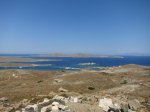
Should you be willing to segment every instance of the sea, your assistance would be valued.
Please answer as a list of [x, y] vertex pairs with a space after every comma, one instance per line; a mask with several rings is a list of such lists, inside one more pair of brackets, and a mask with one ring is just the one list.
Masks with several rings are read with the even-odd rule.
[[[131, 64], [135, 64], [147, 66], [150, 66], [150, 56], [123, 56], [123, 58], [119, 58], [109, 57], [110, 58], [103, 57], [99, 58], [94, 57], [86, 58], [76, 57], [78, 58], [72, 57], [53, 57], [37, 56], [25, 54], [24, 55], [20, 54], [15, 55], [5, 54], [1, 54], [0, 56], [11, 56], [18, 57], [29, 58], [41, 60], [42, 61], [28, 62], [12, 62], [14, 63], [18, 63], [33, 64], [38, 65], [40, 66], [36, 66], [16, 67], [0, 67], [0, 70], [13, 69], [33, 70], [68, 70], [73, 70], [90, 69], [102, 69], [106, 67], [123, 66], [121, 65]], [[51, 60], [55, 60], [56, 61], [51, 61]], [[43, 61], [46, 60], [48, 61]]]

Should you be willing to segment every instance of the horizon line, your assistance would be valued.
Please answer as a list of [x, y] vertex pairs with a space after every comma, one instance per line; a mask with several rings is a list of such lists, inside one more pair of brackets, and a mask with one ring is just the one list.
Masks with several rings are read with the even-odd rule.
[[110, 53], [59, 53], [55, 52], [57, 53], [0, 53], [0, 55], [58, 55], [56, 54], [61, 55], [78, 55], [76, 54], [85, 55], [94, 55], [109, 56], [150, 56], [150, 54], [146, 54], [142, 53], [144, 54], [140, 53], [121, 53], [123, 54], [119, 53], [121, 54], [117, 53], [119, 54], [115, 53], [117, 54], [112, 53], [108, 54]]

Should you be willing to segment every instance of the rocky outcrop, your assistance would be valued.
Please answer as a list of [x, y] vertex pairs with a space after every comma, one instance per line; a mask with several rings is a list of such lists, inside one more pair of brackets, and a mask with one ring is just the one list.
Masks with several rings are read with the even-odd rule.
[[122, 95], [122, 99], [119, 97], [109, 98], [105, 97], [101, 99], [97, 96], [91, 95], [85, 95], [73, 96], [65, 97], [57, 95], [56, 95], [52, 98], [43, 98], [43, 101], [39, 100], [38, 100], [35, 98], [34, 98], [30, 100], [25, 99], [16, 104], [3, 105], [8, 103], [8, 98], [4, 98], [4, 97], [0, 99], [0, 112], [148, 112], [147, 108], [140, 103], [137, 99], [131, 100], [127, 99], [127, 97], [123, 97]]
[[66, 112], [70, 112], [70, 110], [68, 106], [67, 106], [65, 102], [66, 100], [67, 99], [61, 96], [56, 96], [51, 99], [46, 98], [42, 101], [44, 102], [35, 103], [37, 104], [28, 105], [24, 108], [21, 108], [21, 111], [24, 112], [64, 112], [62, 111]]
[[148, 110], [142, 105], [140, 103], [137, 99], [131, 100], [130, 100], [127, 102], [122, 101], [118, 102], [117, 103], [112, 101], [112, 99], [108, 98], [103, 98], [105, 99], [100, 99], [99, 104], [100, 107], [106, 112], [111, 112], [109, 111], [118, 112], [147, 112]]

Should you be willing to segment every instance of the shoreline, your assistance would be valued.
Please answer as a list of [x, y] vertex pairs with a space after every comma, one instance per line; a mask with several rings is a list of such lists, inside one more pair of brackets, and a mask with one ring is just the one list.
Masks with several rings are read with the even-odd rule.
[[[72, 71], [68, 70], [62, 71], [53, 71], [31, 70], [0, 70], [0, 99], [5, 97], [10, 100], [11, 105], [7, 107], [3, 107], [2, 109], [7, 109], [11, 107], [15, 108], [15, 110], [19, 110], [23, 108], [27, 108], [28, 105], [38, 105], [38, 102], [44, 100], [44, 98], [49, 98], [46, 100], [50, 101], [58, 96], [65, 98], [75, 98], [75, 100], [69, 100], [68, 103], [65, 103], [70, 109], [75, 106], [80, 106], [81, 112], [87, 112], [87, 110], [84, 110], [84, 105], [88, 105], [87, 109], [95, 107], [99, 110], [94, 112], [104, 112], [100, 106], [99, 108], [99, 101], [101, 100], [112, 99], [112, 102], [114, 102], [120, 105], [118, 102], [115, 102], [115, 100], [124, 101], [125, 103], [131, 100], [137, 99], [140, 103], [140, 105], [145, 104], [150, 100], [150, 90], [149, 92], [150, 86], [150, 66], [143, 66], [132, 64], [128, 65], [114, 67], [110, 67], [103, 70], [85, 70], [85, 69], [78, 71]], [[30, 101], [24, 106], [18, 108], [14, 105], [22, 104], [21, 102], [25, 100]], [[79, 99], [80, 97], [82, 98], [82, 104]], [[76, 110], [79, 111], [77, 107]], [[128, 99], [121, 99], [126, 98]]]

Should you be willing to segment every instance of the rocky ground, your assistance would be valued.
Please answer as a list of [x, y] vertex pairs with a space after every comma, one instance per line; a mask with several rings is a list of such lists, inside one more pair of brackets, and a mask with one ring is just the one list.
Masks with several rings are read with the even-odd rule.
[[150, 67], [135, 65], [127, 65], [121, 66], [108, 68], [101, 70], [92, 70], [70, 71], [40, 71], [18, 70], [0, 70], [0, 112], [104, 112], [102, 111], [111, 112], [150, 112]]

